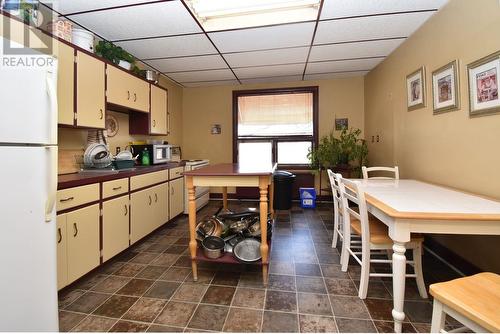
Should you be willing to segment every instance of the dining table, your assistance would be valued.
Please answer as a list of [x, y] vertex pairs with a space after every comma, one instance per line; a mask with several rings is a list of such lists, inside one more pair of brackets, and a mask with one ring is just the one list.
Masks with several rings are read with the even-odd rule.
[[389, 235], [393, 242], [392, 268], [393, 272], [393, 305], [392, 316], [394, 320], [394, 331], [399, 334], [402, 330], [402, 324], [405, 319], [404, 306], [405, 295], [406, 253], [406, 243], [410, 241], [411, 233], [435, 234], [490, 235], [500, 235], [500, 201], [490, 198], [439, 185], [416, 180], [406, 179], [350, 179], [358, 184], [365, 195], [368, 211], [385, 224], [388, 228]]

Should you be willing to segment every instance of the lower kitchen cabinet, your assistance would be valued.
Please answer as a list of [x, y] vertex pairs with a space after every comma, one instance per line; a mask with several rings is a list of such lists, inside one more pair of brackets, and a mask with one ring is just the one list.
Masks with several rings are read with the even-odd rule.
[[179, 178], [169, 181], [170, 193], [170, 203], [169, 207], [170, 215], [170, 219], [184, 212], [184, 178]]
[[159, 227], [163, 224], [168, 221], [168, 183], [165, 183], [151, 188], [154, 197], [153, 218], [152, 220], [153, 224], [153, 230]]
[[58, 287], [62, 287], [71, 283], [99, 265], [100, 261], [99, 226], [99, 218], [100, 216], [99, 203], [91, 206], [86, 207], [57, 216], [58, 249]]
[[130, 210], [129, 205], [129, 196], [127, 195], [121, 197], [103, 202], [102, 208], [103, 212], [102, 221], [102, 243], [103, 247], [102, 251], [103, 261], [106, 261], [127, 248], [129, 245], [129, 214]]
[[57, 216], [57, 234], [56, 238], [57, 242], [57, 275], [58, 279], [57, 286], [59, 290], [68, 284], [67, 259], [67, 244], [66, 221], [66, 214], [61, 215]]
[[145, 189], [131, 194], [130, 199], [131, 216], [130, 231], [130, 239], [131, 245], [146, 235], [151, 231], [152, 222], [153, 218], [153, 197], [150, 189]]

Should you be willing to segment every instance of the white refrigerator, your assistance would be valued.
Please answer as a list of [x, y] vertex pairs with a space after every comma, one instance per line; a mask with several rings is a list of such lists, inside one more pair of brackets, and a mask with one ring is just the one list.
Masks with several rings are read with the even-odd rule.
[[0, 68], [0, 194], [0, 331], [58, 331], [57, 279], [55, 201], [57, 185], [57, 62], [54, 58], [54, 66], [45, 68]]

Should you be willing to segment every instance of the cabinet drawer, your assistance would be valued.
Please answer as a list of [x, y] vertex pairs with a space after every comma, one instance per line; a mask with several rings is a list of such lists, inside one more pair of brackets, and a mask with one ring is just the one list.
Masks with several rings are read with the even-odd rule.
[[124, 179], [119, 179], [111, 181], [103, 182], [102, 187], [103, 187], [102, 194], [103, 198], [106, 198], [126, 193], [128, 192], [128, 178], [122, 178]]
[[57, 191], [57, 202], [56, 207], [57, 211], [68, 209], [74, 207], [87, 203], [99, 200], [99, 184], [92, 184], [88, 185], [65, 189]]
[[169, 180], [170, 179], [173, 179], [178, 178], [183, 176], [182, 174], [184, 171], [184, 167], [177, 167], [169, 170], [170, 176]]
[[130, 182], [130, 186], [131, 190], [134, 190], [145, 187], [155, 184], [167, 181], [168, 179], [168, 170], [161, 170], [163, 171], [154, 172], [136, 176], [131, 177]]

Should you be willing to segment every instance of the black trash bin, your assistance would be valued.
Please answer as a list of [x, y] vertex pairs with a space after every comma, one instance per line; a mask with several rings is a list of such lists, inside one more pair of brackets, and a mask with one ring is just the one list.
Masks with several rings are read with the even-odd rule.
[[288, 171], [279, 170], [274, 172], [273, 176], [274, 180], [274, 204], [273, 206], [275, 210], [289, 210], [292, 205], [292, 187], [294, 180], [296, 176]]

